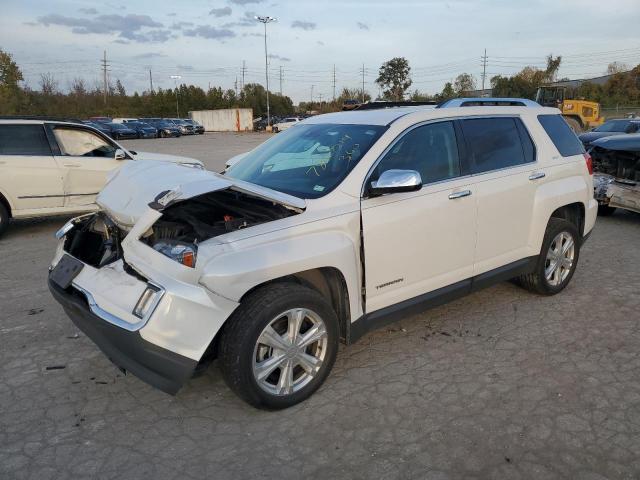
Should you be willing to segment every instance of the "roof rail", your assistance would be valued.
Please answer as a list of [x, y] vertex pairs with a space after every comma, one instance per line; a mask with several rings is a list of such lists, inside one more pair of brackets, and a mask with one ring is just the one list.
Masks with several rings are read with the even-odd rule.
[[484, 106], [514, 106], [537, 107], [541, 107], [538, 103], [532, 100], [521, 98], [506, 98], [484, 97], [480, 97], [476, 98], [456, 98], [448, 100], [438, 104], [436, 108], [450, 108], [461, 107]]
[[418, 106], [427, 106], [425, 105], [435, 106], [438, 102], [430, 101], [375, 101], [373, 102], [369, 102], [358, 105], [352, 110], [365, 110], [380, 109], [397, 107]]

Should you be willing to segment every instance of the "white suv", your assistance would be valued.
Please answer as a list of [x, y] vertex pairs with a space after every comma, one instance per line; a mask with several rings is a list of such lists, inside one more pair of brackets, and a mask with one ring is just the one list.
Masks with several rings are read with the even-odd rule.
[[368, 331], [409, 314], [442, 303], [497, 282], [516, 278], [522, 286], [544, 295], [557, 294], [568, 284], [575, 270], [581, 246], [595, 224], [597, 206], [593, 193], [590, 159], [557, 109], [537, 107], [476, 106], [449, 108], [405, 108], [344, 112], [313, 117], [260, 145], [235, 163], [224, 175], [138, 161], [120, 170], [98, 197], [101, 212], [73, 220], [58, 233], [61, 240], [49, 273], [49, 288], [74, 322], [120, 367], [168, 393], [175, 393], [187, 379], [216, 357], [229, 387], [252, 405], [270, 408], [284, 408], [306, 399], [324, 382], [335, 360], [339, 341], [352, 343]]
[[132, 160], [152, 159], [173, 162], [203, 168], [202, 162], [190, 158], [130, 151], [94, 128], [82, 124], [67, 122], [0, 118], [0, 236], [6, 229], [11, 218], [24, 218], [76, 213], [96, 210], [95, 199], [98, 193], [103, 187], [110, 172]]

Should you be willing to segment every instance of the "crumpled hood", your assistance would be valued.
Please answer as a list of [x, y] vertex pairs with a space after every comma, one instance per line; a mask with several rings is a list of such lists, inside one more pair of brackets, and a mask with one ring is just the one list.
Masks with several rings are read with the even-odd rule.
[[623, 134], [601, 138], [592, 142], [592, 146], [610, 150], [636, 152], [640, 152], [640, 133], [636, 133], [634, 134]]
[[117, 224], [126, 229], [130, 229], [147, 210], [151, 206], [157, 210], [161, 210], [169, 205], [210, 192], [230, 188], [281, 204], [299, 210], [306, 209], [306, 202], [302, 199], [253, 184], [223, 176], [219, 174], [174, 163], [151, 161], [137, 161], [127, 163], [109, 180], [97, 198], [97, 203]]
[[610, 136], [623, 134], [623, 132], [600, 132], [594, 131], [592, 132], [587, 132], [579, 135], [580, 141], [585, 144], [589, 144], [598, 139]]
[[136, 151], [136, 155], [132, 155], [135, 160], [155, 160], [175, 163], [179, 163], [194, 164], [203, 165], [201, 161], [194, 158], [172, 155], [149, 152]]

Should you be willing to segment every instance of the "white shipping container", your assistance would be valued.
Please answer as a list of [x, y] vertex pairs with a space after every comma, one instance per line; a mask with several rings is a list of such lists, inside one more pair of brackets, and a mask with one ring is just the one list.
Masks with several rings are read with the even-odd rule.
[[253, 130], [253, 112], [251, 108], [236, 108], [234, 109], [224, 109], [212, 110], [190, 111], [189, 114], [191, 119], [196, 121], [203, 125], [206, 132], [241, 132]]

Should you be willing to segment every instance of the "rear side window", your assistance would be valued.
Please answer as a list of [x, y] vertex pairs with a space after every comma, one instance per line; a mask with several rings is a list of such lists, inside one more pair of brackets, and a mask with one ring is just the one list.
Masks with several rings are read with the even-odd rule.
[[468, 119], [461, 122], [463, 131], [468, 147], [472, 161], [473, 174], [511, 167], [535, 161], [535, 152], [533, 144], [526, 130], [519, 119], [515, 118], [501, 117], [495, 118]]
[[16, 155], [51, 156], [52, 154], [43, 125], [0, 125], [0, 155]]
[[538, 115], [538, 120], [561, 155], [564, 157], [583, 154], [585, 151], [583, 145], [561, 115], [554, 114], [550, 115]]

